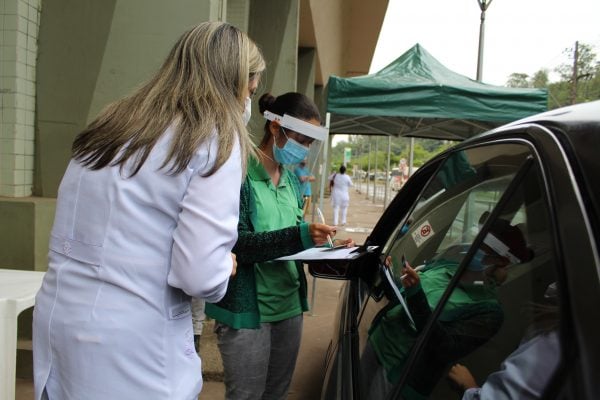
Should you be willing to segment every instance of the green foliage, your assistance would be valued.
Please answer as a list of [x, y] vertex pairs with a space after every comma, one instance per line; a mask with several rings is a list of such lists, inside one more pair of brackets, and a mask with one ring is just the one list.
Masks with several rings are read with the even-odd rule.
[[516, 88], [526, 88], [530, 87], [529, 77], [527, 74], [523, 73], [512, 73], [509, 77], [508, 82], [507, 80], [506, 86]]
[[534, 88], [543, 88], [547, 87], [549, 82], [548, 71], [545, 69], [541, 69], [535, 73], [531, 79], [531, 86]]
[[[338, 142], [331, 152], [331, 161], [330, 170], [337, 170], [343, 161], [344, 148], [349, 147], [352, 149], [351, 166], [357, 165], [359, 169], [366, 170], [370, 167], [371, 170], [385, 170], [387, 164], [388, 154], [388, 141], [387, 137], [377, 137], [361, 136], [356, 135], [351, 137], [349, 141]], [[432, 157], [455, 144], [457, 142], [415, 138], [413, 164], [416, 168], [421, 166]], [[410, 142], [410, 137], [391, 138], [390, 155], [390, 168], [398, 167], [399, 163], [402, 158], [409, 160]]]
[[575, 53], [574, 48], [565, 49], [564, 53], [568, 60], [553, 69], [559, 75], [560, 79], [555, 82], [550, 82], [548, 74], [548, 69], [542, 69], [538, 71], [531, 77], [523, 73], [514, 73], [509, 76], [506, 85], [510, 87], [523, 87], [548, 88], [548, 108], [553, 109], [565, 106], [571, 104], [580, 103], [600, 99], [600, 61], [597, 60], [597, 56], [591, 45], [579, 42], [577, 52], [577, 81], [575, 85], [574, 80], [574, 62], [573, 57]]
[[[591, 46], [584, 43], [579, 43], [577, 51], [577, 74], [579, 79], [592, 76], [597, 72], [598, 66], [598, 62], [596, 59], [596, 55]], [[569, 63], [563, 63], [554, 69], [560, 74], [562, 80], [572, 80], [573, 76], [573, 60]], [[570, 58], [574, 55], [575, 47], [566, 49], [562, 52]]]

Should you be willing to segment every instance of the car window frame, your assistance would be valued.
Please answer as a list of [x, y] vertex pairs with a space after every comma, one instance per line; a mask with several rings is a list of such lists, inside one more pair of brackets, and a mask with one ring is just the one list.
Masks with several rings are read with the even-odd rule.
[[[561, 347], [561, 361], [545, 389], [543, 398], [552, 393], [558, 393], [561, 386], [573, 373], [569, 367], [574, 363], [578, 353], [577, 332], [578, 328], [574, 318], [578, 311], [570, 305], [571, 291], [567, 286], [568, 278], [564, 262], [566, 254], [561, 239], [563, 228], [559, 225], [557, 213], [562, 211], [555, 208], [559, 197], [575, 197], [576, 201], [569, 204], [578, 210], [577, 216], [581, 219], [590, 237], [589, 245], [586, 246], [591, 258], [596, 261], [594, 265], [598, 266], [599, 253], [597, 245], [591, 240], [594, 234], [588, 213], [581, 191], [581, 183], [572, 169], [577, 166], [577, 161], [569, 158], [569, 148], [559, 136], [563, 132], [555, 132], [550, 128], [536, 124], [526, 124], [507, 128], [502, 134], [505, 135], [486, 142], [486, 135], [466, 146], [457, 145], [451, 152], [459, 151], [484, 145], [507, 143], [523, 143], [530, 148], [534, 161], [538, 164], [543, 184], [542, 188], [549, 207], [549, 226], [555, 254], [558, 259], [557, 268], [558, 288], [561, 298], [559, 302], [560, 314], [559, 338]], [[456, 278], [464, 269], [464, 262], [473, 255], [465, 256], [458, 271], [435, 308], [425, 328], [413, 346], [399, 380], [387, 397], [391, 399], [398, 398], [423, 347], [431, 333], [433, 323], [439, 316], [457, 282]], [[567, 183], [571, 189], [567, 195], [553, 186], [563, 187]], [[563, 181], [559, 186], [556, 182], [556, 171], [564, 175], [559, 179]], [[549, 176], [553, 176], [553, 184], [550, 184]], [[498, 203], [494, 211], [502, 209]], [[492, 220], [496, 216], [489, 216], [488, 221]], [[471, 249], [476, 247], [474, 241]], [[412, 207], [407, 214], [412, 213]]]
[[[398, 398], [402, 390], [405, 386], [411, 371], [423, 348], [433, 331], [433, 327], [454, 289], [459, 281], [462, 274], [476, 251], [481, 245], [491, 226], [493, 221], [499, 216], [514, 194], [518, 189], [521, 182], [534, 164], [541, 162], [531, 142], [520, 140], [500, 140], [491, 142], [479, 142], [472, 145], [455, 149], [452, 153], [480, 147], [498, 144], [516, 143], [526, 145], [531, 153], [524, 161], [511, 181], [477, 235], [459, 265], [455, 274], [451, 279], [438, 303], [432, 312], [427, 323], [417, 338], [410, 351], [399, 380], [394, 386], [392, 398]], [[416, 203], [406, 215], [410, 215]], [[438, 168], [443, 167], [443, 162]], [[542, 173], [540, 164], [540, 173]]]
[[[411, 181], [415, 176], [407, 183], [414, 183], [402, 189], [377, 223], [373, 233], [378, 233], [378, 243], [382, 251], [385, 244], [396, 239], [398, 232], [398, 227], [403, 224], [412, 213], [417, 204], [416, 200], [421, 197], [423, 192], [438, 173], [448, 159], [458, 152], [478, 147], [485, 147], [498, 144], [516, 144], [525, 145], [531, 154], [536, 151], [529, 141], [512, 140], [499, 140], [490, 142], [478, 141], [468, 145], [459, 145], [444, 152], [432, 160], [432, 164], [427, 165], [420, 169], [419, 182]], [[359, 327], [358, 335], [360, 344], [355, 345], [359, 354], [363, 351], [364, 333], [359, 329], [365, 325], [362, 320], [365, 315], [365, 310], [370, 302], [377, 303], [384, 302], [376, 306], [375, 312], [368, 312], [370, 321], [375, 321], [381, 313], [392, 304], [397, 304], [401, 301], [395, 297], [390, 287], [381, 288], [386, 285], [385, 279], [379, 277], [379, 284], [380, 296], [374, 296], [370, 293], [359, 307], [356, 322]], [[514, 192], [520, 185], [515, 183], [528, 173], [529, 168], [523, 168], [527, 163], [531, 165], [532, 161], [526, 161], [533, 156], [529, 154], [523, 161], [502, 195], [502, 202], [510, 200]], [[439, 304], [444, 304], [452, 290], [446, 289], [446, 298], [439, 301], [437, 314], [430, 318], [428, 327], [423, 331], [431, 331], [432, 323], [439, 315], [442, 308]], [[476, 248], [480, 245], [484, 237], [482, 229], [472, 243], [471, 248], [474, 254]], [[378, 270], [376, 276], [382, 276], [381, 269], [386, 254], [382, 252], [378, 258]], [[504, 208], [500, 200], [495, 206], [494, 210], [498, 213]], [[466, 262], [456, 273], [456, 280], [466, 266]], [[382, 235], [378, 232], [382, 228], [387, 231], [387, 235]], [[448, 287], [455, 288], [457, 280], [451, 282]], [[486, 222], [490, 222], [497, 214], [490, 216]], [[411, 193], [413, 196], [401, 196], [406, 192]], [[473, 254], [467, 254], [463, 260], [470, 258]], [[403, 375], [410, 370], [405, 368]], [[402, 380], [394, 386], [398, 387]], [[374, 285], [370, 285], [371, 291]]]

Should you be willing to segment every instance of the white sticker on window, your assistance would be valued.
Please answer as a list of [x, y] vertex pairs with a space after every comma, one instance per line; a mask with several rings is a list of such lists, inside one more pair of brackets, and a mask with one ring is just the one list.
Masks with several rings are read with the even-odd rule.
[[415, 229], [412, 233], [412, 237], [415, 242], [416, 246], [419, 247], [429, 239], [435, 234], [431, 225], [428, 221], [426, 221]]

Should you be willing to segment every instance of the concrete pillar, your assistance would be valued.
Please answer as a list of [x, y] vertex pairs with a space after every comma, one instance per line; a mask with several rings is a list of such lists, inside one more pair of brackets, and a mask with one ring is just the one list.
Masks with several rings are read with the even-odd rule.
[[249, 20], [250, 6], [250, 0], [227, 0], [227, 8], [226, 21], [231, 24], [235, 26], [241, 30], [247, 33], [248, 31]]
[[298, 51], [298, 67], [297, 90], [302, 93], [311, 98], [314, 99], [315, 95], [315, 91], [314, 84], [315, 80], [316, 58], [316, 52], [314, 48], [300, 48]]
[[249, 36], [254, 39], [261, 48], [267, 62], [267, 70], [262, 83], [265, 90], [277, 95], [290, 91], [297, 91], [298, 48], [299, 16], [299, 0], [261, 0], [259, 5], [253, 5], [250, 10], [249, 29]]
[[44, 2], [41, 17], [38, 70], [37, 146], [35, 195], [55, 198], [60, 180], [70, 157], [71, 145], [75, 135], [109, 103], [131, 92], [156, 71], [179, 36], [187, 29], [200, 22], [223, 18], [225, 0], [198, 1], [184, 0], [163, 1], [159, 0], [55, 0]]
[[1, 36], [0, 61], [0, 196], [15, 197], [31, 196], [33, 189], [34, 149], [35, 88], [38, 31], [41, 0], [1, 0], [0, 5], [0, 32]]

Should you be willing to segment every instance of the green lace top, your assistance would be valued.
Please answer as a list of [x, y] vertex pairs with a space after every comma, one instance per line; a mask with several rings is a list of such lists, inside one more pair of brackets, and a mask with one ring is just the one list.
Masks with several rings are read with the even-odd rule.
[[[260, 324], [260, 316], [257, 299], [255, 273], [255, 264], [295, 253], [314, 246], [309, 234], [307, 222], [299, 221], [297, 225], [277, 230], [264, 232], [256, 232], [252, 223], [252, 217], [256, 208], [252, 194], [252, 183], [262, 178], [254, 172], [257, 168], [258, 161], [251, 160], [248, 170], [248, 174], [241, 188], [240, 201], [240, 215], [238, 227], [238, 240], [233, 250], [236, 255], [238, 264], [236, 276], [230, 279], [226, 294], [222, 300], [215, 304], [207, 303], [205, 313], [210, 317], [235, 329], [246, 328], [258, 328]], [[285, 180], [287, 185], [295, 192], [297, 200], [296, 206], [301, 209], [303, 200], [301, 194], [298, 179], [288, 170], [282, 169], [281, 180]], [[308, 310], [308, 303], [306, 297], [306, 278], [302, 264], [298, 262], [297, 266], [300, 285], [301, 304], [304, 311]]]

